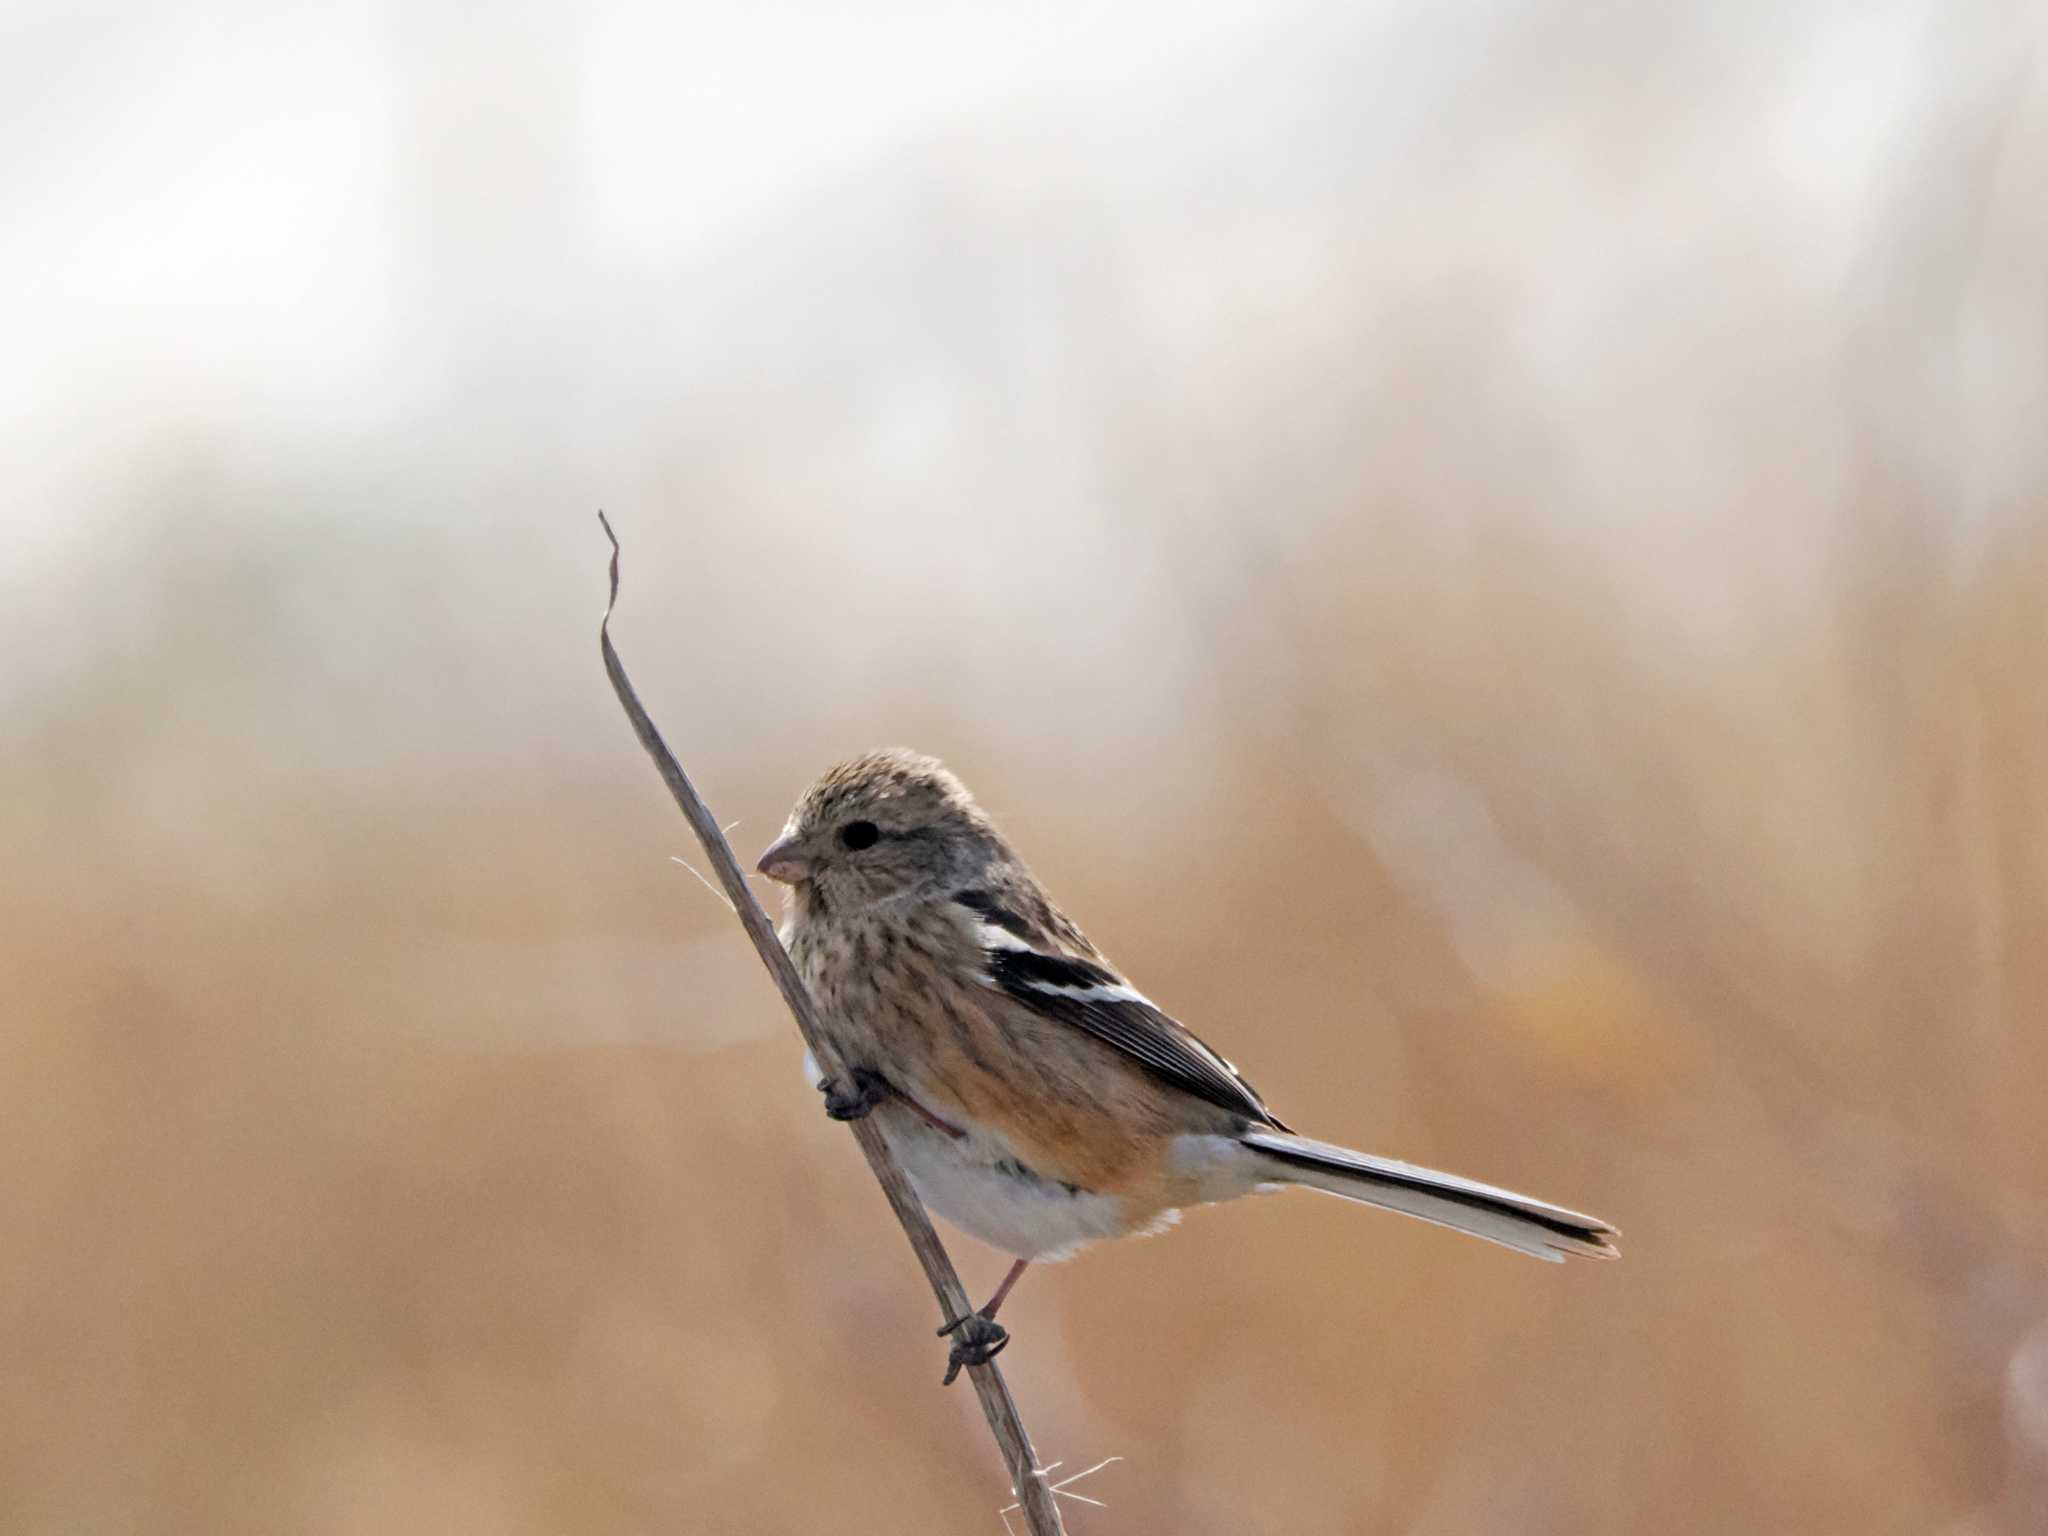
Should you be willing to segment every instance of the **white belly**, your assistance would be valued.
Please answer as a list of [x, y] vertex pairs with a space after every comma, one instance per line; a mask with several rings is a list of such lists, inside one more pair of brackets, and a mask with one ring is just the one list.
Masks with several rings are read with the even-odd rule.
[[[959, 1139], [945, 1134], [904, 1108], [885, 1104], [877, 1109], [875, 1119], [923, 1203], [953, 1226], [1015, 1257], [1047, 1262], [1067, 1258], [1089, 1242], [1129, 1234], [1120, 1198], [1073, 1190], [1059, 1183], [1034, 1177], [1018, 1164], [1007, 1147], [971, 1128]], [[822, 1076], [808, 1051], [803, 1062], [807, 1078], [815, 1088]], [[1170, 1223], [1173, 1214], [1147, 1227], [1148, 1232]]]
[[1126, 1234], [1127, 1225], [1120, 1198], [1075, 1190], [1026, 1172], [999, 1146], [972, 1131], [957, 1140], [898, 1108], [881, 1115], [886, 1137], [925, 1205], [964, 1232], [1019, 1258], [1048, 1262], [1069, 1257], [1086, 1243]]

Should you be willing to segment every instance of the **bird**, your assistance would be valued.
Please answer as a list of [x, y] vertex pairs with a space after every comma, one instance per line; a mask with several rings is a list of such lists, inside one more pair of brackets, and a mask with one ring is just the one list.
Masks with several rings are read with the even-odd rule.
[[1544, 1260], [1617, 1257], [1616, 1229], [1602, 1220], [1487, 1184], [1296, 1134], [1234, 1065], [1135, 987], [1061, 910], [957, 776], [932, 756], [891, 748], [838, 763], [809, 786], [756, 869], [786, 887], [781, 938], [818, 1009], [831, 1072], [806, 1052], [806, 1072], [837, 1121], [872, 1116], [925, 1206], [1015, 1261], [988, 1304], [939, 1330], [954, 1337], [945, 1380], [991, 1359], [1010, 1339], [995, 1315], [1029, 1265], [1066, 1259], [1095, 1241], [1157, 1233], [1184, 1209], [1294, 1185], [1420, 1218]]

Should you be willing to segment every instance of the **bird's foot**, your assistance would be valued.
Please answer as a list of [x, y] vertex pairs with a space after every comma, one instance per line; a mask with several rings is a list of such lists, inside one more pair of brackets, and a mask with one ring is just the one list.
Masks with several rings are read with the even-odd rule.
[[954, 1335], [948, 1366], [941, 1385], [951, 1385], [963, 1367], [989, 1364], [1010, 1340], [1008, 1332], [991, 1318], [975, 1311], [938, 1329], [939, 1336]]
[[864, 1118], [894, 1093], [892, 1087], [879, 1073], [865, 1067], [849, 1068], [844, 1076], [824, 1080], [818, 1086], [825, 1096], [824, 1106], [828, 1116], [837, 1121], [850, 1121]]

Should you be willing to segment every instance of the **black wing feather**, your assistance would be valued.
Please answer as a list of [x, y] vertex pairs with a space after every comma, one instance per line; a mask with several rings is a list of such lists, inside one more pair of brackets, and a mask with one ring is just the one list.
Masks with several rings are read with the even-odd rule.
[[[1086, 989], [1124, 986], [1122, 979], [1102, 963], [1069, 954], [991, 946], [984, 951], [990, 983], [1004, 996], [1040, 1015], [1084, 1031], [1125, 1054], [1162, 1081], [1261, 1124], [1287, 1129], [1269, 1110], [1253, 1086], [1181, 1024], [1145, 999], [1089, 997], [1050, 988]], [[990, 923], [1020, 938], [1029, 933], [1026, 923], [983, 892], [974, 891], [953, 898]]]

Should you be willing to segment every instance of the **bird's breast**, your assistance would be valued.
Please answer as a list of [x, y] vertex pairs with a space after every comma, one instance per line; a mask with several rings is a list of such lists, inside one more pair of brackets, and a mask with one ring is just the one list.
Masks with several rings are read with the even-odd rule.
[[[973, 1127], [993, 1150], [970, 1160], [996, 1167], [1005, 1157], [1048, 1184], [1108, 1195], [1146, 1187], [1160, 1178], [1171, 1137], [1183, 1128], [1176, 1097], [1117, 1052], [1080, 1030], [1019, 1006], [992, 990], [980, 972], [981, 951], [966, 941], [957, 923], [912, 911], [881, 921], [857, 915], [804, 924], [792, 934], [791, 951], [819, 1006], [831, 1045], [848, 1065], [872, 1067], [950, 1124]], [[916, 1118], [901, 1109], [888, 1122]]]

